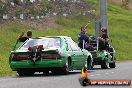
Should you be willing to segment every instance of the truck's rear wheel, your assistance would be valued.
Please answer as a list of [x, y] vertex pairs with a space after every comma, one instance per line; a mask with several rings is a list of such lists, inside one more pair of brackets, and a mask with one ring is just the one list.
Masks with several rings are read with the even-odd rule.
[[101, 65], [102, 70], [103, 69], [107, 69], [108, 68], [108, 64], [107, 60], [102, 60]]
[[109, 67], [111, 68], [115, 68], [116, 66], [115, 62], [113, 63], [109, 63]]

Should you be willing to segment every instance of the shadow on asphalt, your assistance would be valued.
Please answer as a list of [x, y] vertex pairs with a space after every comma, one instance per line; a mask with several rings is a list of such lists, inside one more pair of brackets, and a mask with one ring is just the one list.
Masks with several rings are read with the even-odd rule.
[[[71, 71], [66, 75], [58, 74], [48, 73], [50, 74], [45, 74], [42, 72], [38, 73], [40, 72], [38, 72], [32, 76], [19, 76], [17, 75], [12, 78], [18, 78], [31, 77], [51, 77], [55, 76], [53, 77], [65, 76], [69, 76], [79, 74], [81, 74], [81, 71], [77, 70], [79, 71]], [[89, 73], [95, 72], [97, 70], [112, 70], [113, 68], [104, 69], [98, 68], [93, 68], [92, 70], [88, 70]]]
[[[38, 72], [32, 76], [19, 76], [17, 75], [12, 78], [18, 78], [31, 77], [51, 77], [55, 76], [53, 77], [64, 76], [69, 76], [79, 74], [81, 75], [81, 71], [71, 71], [66, 75], [58, 74], [48, 73], [50, 74], [45, 74], [42, 72], [38, 73], [40, 72]], [[93, 70], [88, 70], [89, 73], [94, 72]]]
[[116, 68], [108, 68], [106, 69], [96, 68], [91, 69], [96, 71], [97, 70], [111, 70]]

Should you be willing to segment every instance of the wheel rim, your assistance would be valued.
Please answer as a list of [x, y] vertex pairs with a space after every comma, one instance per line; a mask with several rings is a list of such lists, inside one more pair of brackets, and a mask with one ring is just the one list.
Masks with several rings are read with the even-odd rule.
[[87, 60], [85, 63], [85, 67], [88, 67]]
[[65, 64], [66, 73], [67, 72], [69, 72], [69, 65], [68, 60]]
[[106, 59], [106, 66], [108, 69], [108, 59]]

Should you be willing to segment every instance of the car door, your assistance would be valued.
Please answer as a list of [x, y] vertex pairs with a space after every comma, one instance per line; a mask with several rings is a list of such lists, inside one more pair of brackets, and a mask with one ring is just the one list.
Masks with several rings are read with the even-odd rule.
[[66, 38], [68, 44], [71, 48], [72, 52], [71, 50], [70, 53], [71, 55], [73, 68], [78, 69], [82, 68], [83, 65], [84, 67], [85, 61], [84, 54], [75, 42], [70, 38]]

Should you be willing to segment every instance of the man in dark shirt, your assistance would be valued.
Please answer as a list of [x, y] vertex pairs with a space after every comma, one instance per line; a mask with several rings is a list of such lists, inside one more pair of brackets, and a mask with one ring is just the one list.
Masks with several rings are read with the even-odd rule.
[[100, 50], [108, 50], [108, 49], [109, 45], [108, 47], [109, 43], [108, 45], [109, 39], [109, 38], [107, 34], [107, 28], [106, 27], [102, 27], [101, 30], [102, 36], [98, 38], [99, 42]]
[[78, 43], [79, 41], [78, 45], [81, 49], [85, 48], [85, 45], [82, 45], [86, 43], [86, 42], [89, 43], [89, 38], [86, 34], [86, 28], [85, 27], [81, 27], [80, 31], [81, 31], [78, 35]]
[[18, 36], [17, 40], [20, 42], [25, 42], [27, 39], [32, 38], [32, 33], [33, 32], [29, 31], [27, 32], [27, 36], [24, 36], [25, 32], [23, 32]]

